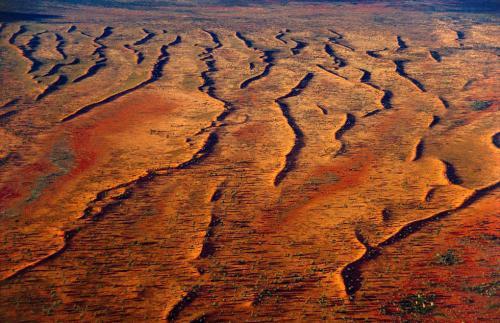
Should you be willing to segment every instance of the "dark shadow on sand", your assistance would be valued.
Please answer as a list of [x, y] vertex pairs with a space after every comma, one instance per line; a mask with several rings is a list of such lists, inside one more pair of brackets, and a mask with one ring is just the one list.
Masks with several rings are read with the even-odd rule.
[[4, 22], [29, 21], [43, 21], [49, 19], [53, 19], [62, 18], [60, 17], [62, 16], [31, 13], [25, 13], [6, 11], [0, 11], [0, 22]]

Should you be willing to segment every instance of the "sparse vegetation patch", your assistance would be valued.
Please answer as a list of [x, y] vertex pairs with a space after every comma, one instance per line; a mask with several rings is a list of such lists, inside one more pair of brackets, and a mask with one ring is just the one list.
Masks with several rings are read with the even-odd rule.
[[459, 263], [460, 260], [455, 250], [451, 249], [449, 249], [445, 253], [441, 254], [439, 252], [436, 256], [436, 263], [440, 265], [450, 266]]
[[480, 111], [484, 110], [488, 108], [493, 104], [491, 103], [493, 102], [489, 101], [476, 100], [471, 103], [471, 108], [476, 111]]

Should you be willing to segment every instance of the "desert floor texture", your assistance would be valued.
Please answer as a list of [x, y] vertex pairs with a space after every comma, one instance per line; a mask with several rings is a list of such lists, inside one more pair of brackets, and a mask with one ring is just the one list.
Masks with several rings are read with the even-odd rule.
[[185, 322], [353, 321], [498, 322], [500, 318], [499, 282], [500, 136], [499, 109], [500, 30], [498, 10], [461, 10], [436, 0], [422, 1], [329, 2], [307, 3], [271, 1], [243, 6], [214, 3], [194, 6], [188, 0], [176, 5], [98, 6], [44, 2], [20, 13], [1, 12], [0, 38], [0, 322], [153, 322], [163, 320]]

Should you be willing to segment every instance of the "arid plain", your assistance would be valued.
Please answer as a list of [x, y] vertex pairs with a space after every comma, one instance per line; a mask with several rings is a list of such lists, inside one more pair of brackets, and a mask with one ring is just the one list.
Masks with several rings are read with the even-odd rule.
[[60, 322], [177, 321], [181, 322], [354, 321], [498, 322], [500, 171], [499, 75], [500, 31], [498, 11], [465, 11], [438, 1], [384, 1], [372, 3], [269, 3], [240, 6], [216, 4], [191, 6], [189, 1], [173, 6], [92, 6], [44, 3], [34, 15], [1, 14], [0, 44], [0, 322]]

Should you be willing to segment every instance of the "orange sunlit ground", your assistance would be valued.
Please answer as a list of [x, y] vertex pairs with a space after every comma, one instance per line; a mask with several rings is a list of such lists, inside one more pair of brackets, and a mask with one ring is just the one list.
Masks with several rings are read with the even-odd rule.
[[500, 133], [499, 110], [500, 31], [498, 6], [480, 8], [469, 1], [258, 1], [247, 3], [224, 1], [82, 1], [59, 0], [24, 6], [0, 4], [0, 322], [151, 322], [163, 320], [185, 322], [353, 321], [434, 322], [497, 322], [500, 318], [499, 287]]

